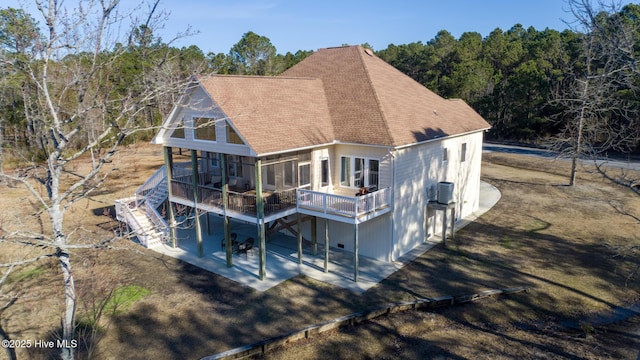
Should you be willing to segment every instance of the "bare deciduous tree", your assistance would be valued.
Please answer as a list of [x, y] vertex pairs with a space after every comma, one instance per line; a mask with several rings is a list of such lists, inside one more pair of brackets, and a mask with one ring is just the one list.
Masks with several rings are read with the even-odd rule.
[[[103, 184], [108, 175], [117, 170], [110, 164], [114, 155], [126, 136], [140, 129], [136, 121], [147, 110], [149, 105], [161, 98], [169, 99], [186, 86], [168, 72], [164, 59], [160, 58], [154, 63], [147, 59], [142, 71], [129, 79], [127, 85], [116, 90], [113, 79], [119, 77], [114, 64], [133, 47], [145, 47], [145, 52], [160, 48], [159, 43], [150, 43], [154, 30], [166, 21], [167, 14], [158, 9], [159, 0], [130, 9], [123, 9], [119, 0], [81, 0], [75, 9], [65, 9], [61, 0], [35, 0], [43, 31], [41, 35], [36, 27], [29, 28], [36, 36], [24, 36], [30, 43], [2, 59], [2, 66], [23, 74], [25, 81], [23, 88], [24, 114], [29, 124], [34, 125], [42, 161], [35, 160], [15, 173], [7, 171], [2, 177], [27, 189], [34, 209], [33, 217], [26, 218], [15, 209], [14, 219], [0, 223], [0, 242], [12, 243], [36, 253], [28, 259], [12, 263], [16, 266], [51, 257], [56, 259], [61, 270], [64, 289], [64, 313], [62, 321], [62, 339], [61, 357], [66, 360], [75, 358], [74, 333], [77, 296], [72, 258], [77, 249], [108, 247], [110, 239], [95, 239], [81, 228], [71, 228], [65, 221], [65, 214], [75, 203], [88, 197]], [[18, 31], [12, 35], [17, 38], [24, 35]], [[87, 163], [85, 154], [90, 154], [92, 161]], [[189, 30], [177, 37], [188, 35]], [[140, 41], [142, 31], [145, 42]]]
[[636, 96], [639, 71], [635, 46], [638, 41], [638, 29], [634, 29], [633, 22], [625, 18], [629, 11], [615, 3], [606, 4], [602, 2], [595, 4], [588, 0], [568, 0], [569, 11], [575, 19], [572, 25], [582, 35], [583, 58], [573, 66], [571, 93], [564, 94], [555, 100], [565, 108], [561, 118], [565, 123], [564, 131], [554, 138], [553, 147], [562, 156], [571, 158], [572, 162], [569, 185], [575, 185], [577, 164], [580, 158], [596, 159], [611, 150], [625, 152], [637, 145], [640, 126]]

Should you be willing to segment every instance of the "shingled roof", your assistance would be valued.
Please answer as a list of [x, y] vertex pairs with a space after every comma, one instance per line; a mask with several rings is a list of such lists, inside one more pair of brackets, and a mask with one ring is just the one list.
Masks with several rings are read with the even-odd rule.
[[309, 78], [296, 78], [265, 76], [213, 75], [197, 79], [204, 89], [226, 115], [240, 134], [257, 154], [263, 154], [324, 144], [332, 143], [335, 137], [323, 86], [321, 80]]
[[283, 76], [302, 77], [316, 77], [323, 81], [335, 132], [336, 140], [344, 142], [396, 146], [406, 145], [436, 138], [465, 133], [490, 128], [489, 124], [462, 100], [447, 100], [437, 95], [376, 56], [372, 51], [359, 46], [344, 47], [321, 49], [282, 74]]
[[358, 46], [321, 49], [279, 76], [274, 77], [215, 75], [198, 78], [199, 82], [257, 154], [262, 154], [337, 142], [393, 146], [407, 145], [437, 138], [487, 129], [491, 126], [462, 100], [447, 100], [434, 93], [374, 55], [372, 51]]

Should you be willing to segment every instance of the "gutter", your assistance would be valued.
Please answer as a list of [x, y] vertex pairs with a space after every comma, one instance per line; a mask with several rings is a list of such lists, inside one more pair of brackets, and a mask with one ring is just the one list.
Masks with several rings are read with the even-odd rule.
[[435, 138], [419, 142], [412, 143], [410, 144], [401, 145], [394, 148], [396, 150], [398, 150], [414, 146], [423, 144], [437, 141], [445, 139], [449, 139], [463, 136], [479, 132], [483, 132], [488, 130], [491, 128], [489, 127], [485, 127], [487, 128], [483, 128], [475, 130], [442, 137], [435, 137]]

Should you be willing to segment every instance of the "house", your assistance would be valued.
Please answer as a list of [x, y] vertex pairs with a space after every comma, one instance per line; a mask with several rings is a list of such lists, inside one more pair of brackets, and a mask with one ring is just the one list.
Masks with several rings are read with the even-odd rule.
[[[118, 218], [128, 224], [149, 247], [160, 238], [176, 246], [175, 224], [191, 215], [201, 254], [203, 213], [214, 213], [224, 218], [226, 259], [229, 267], [233, 265], [233, 252], [241, 249], [234, 243], [228, 227], [230, 219], [256, 225], [254, 249], [259, 253], [261, 280], [268, 269], [265, 258], [269, 234], [282, 231], [296, 238], [299, 258], [305, 246], [316, 251], [319, 245], [325, 252], [325, 264], [332, 248], [352, 252], [354, 257], [354, 278], [357, 282], [359, 255], [391, 263], [434, 234], [428, 223], [442, 224], [444, 213], [431, 206], [437, 184], [446, 181], [449, 197], [444, 207], [455, 211], [455, 220], [468, 216], [478, 208], [483, 133], [490, 125], [463, 101], [443, 99], [377, 57], [371, 50], [358, 46], [347, 46], [319, 50], [279, 76], [241, 76], [219, 75], [196, 77], [152, 142], [163, 146], [166, 166], [137, 191], [136, 198], [118, 202]], [[129, 213], [146, 205], [145, 220], [137, 220]], [[150, 222], [161, 236], [150, 234], [139, 224]], [[169, 203], [163, 214], [158, 206]]]

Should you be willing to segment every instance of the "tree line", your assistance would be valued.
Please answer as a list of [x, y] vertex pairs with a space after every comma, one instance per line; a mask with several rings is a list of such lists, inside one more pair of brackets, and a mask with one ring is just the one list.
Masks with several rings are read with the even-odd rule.
[[[563, 133], [571, 120], [568, 116], [570, 104], [562, 101], [572, 90], [575, 81], [585, 76], [587, 63], [584, 45], [586, 33], [571, 29], [560, 31], [549, 29], [539, 30], [517, 24], [505, 31], [497, 28], [484, 38], [478, 32], [465, 32], [457, 39], [449, 32], [443, 29], [432, 40], [399, 45], [390, 44], [387, 48], [375, 51], [378, 56], [415, 80], [445, 98], [462, 98], [493, 125], [488, 137], [496, 140], [526, 142], [541, 142]], [[104, 79], [103, 90], [122, 94], [148, 66], [163, 66], [165, 78], [148, 81], [177, 81], [193, 74], [222, 74], [277, 75], [310, 55], [312, 50], [300, 50], [294, 53], [279, 54], [268, 38], [249, 31], [226, 53], [205, 53], [196, 45], [177, 48], [155, 35], [147, 25], [141, 24], [125, 44], [118, 43], [109, 51], [123, 53], [112, 66], [112, 75]], [[34, 151], [37, 124], [27, 122], [24, 112], [24, 96], [30, 93], [29, 79], [0, 67], [3, 76], [0, 82], [0, 118], [3, 137], [12, 147]], [[23, 10], [9, 8], [0, 10], [0, 52], [5, 61], [15, 58], [35, 44], [40, 30], [37, 22]], [[602, 11], [594, 15], [603, 23], [616, 19], [624, 22], [624, 31], [629, 31], [634, 40], [633, 51], [640, 49], [638, 30], [640, 23], [640, 5], [629, 4], [613, 12]], [[174, 104], [175, 93], [146, 104], [147, 109], [138, 118], [139, 126], [157, 127]], [[637, 81], [630, 84], [620, 84], [619, 89], [608, 89], [627, 99], [626, 118], [637, 115], [638, 103], [628, 99], [636, 97], [635, 88]], [[60, 59], [60, 67], [69, 62], [82, 63], [82, 56], [90, 56], [88, 52], [69, 55]], [[613, 124], [626, 121], [612, 112], [605, 121]], [[628, 137], [637, 139], [637, 128], [628, 128]], [[625, 150], [637, 149], [638, 143], [631, 141]], [[152, 135], [150, 131], [137, 136], [145, 139]], [[605, 65], [601, 61], [596, 67]], [[609, 31], [623, 31], [613, 28]]]
[[[440, 31], [435, 38], [425, 43], [420, 42], [402, 45], [391, 45], [377, 52], [379, 56], [417, 81], [444, 97], [462, 98], [492, 124], [488, 137], [492, 139], [525, 142], [543, 142], [561, 135], [574, 118], [575, 100], [574, 92], [577, 81], [593, 75], [611, 75], [615, 68], [623, 73], [603, 80], [609, 82], [608, 95], [608, 108], [603, 107], [598, 115], [600, 121], [624, 131], [623, 136], [634, 141], [626, 142], [618, 150], [637, 149], [638, 130], [637, 71], [619, 63], [627, 60], [633, 63], [640, 45], [640, 6], [631, 4], [625, 6], [615, 13], [599, 12], [591, 20], [600, 27], [581, 32], [569, 29], [561, 31], [550, 29], [538, 30], [517, 25], [506, 31], [497, 28], [484, 38], [478, 33], [468, 31], [456, 39], [447, 31]], [[594, 36], [600, 36], [600, 52], [593, 52], [595, 44], [591, 43], [591, 53], [586, 48]], [[605, 49], [612, 46], [627, 46], [630, 53], [623, 53], [624, 49]], [[594, 139], [593, 146], [607, 142], [604, 138]], [[625, 40], [631, 44], [613, 44]], [[599, 30], [605, 34], [596, 34]]]

